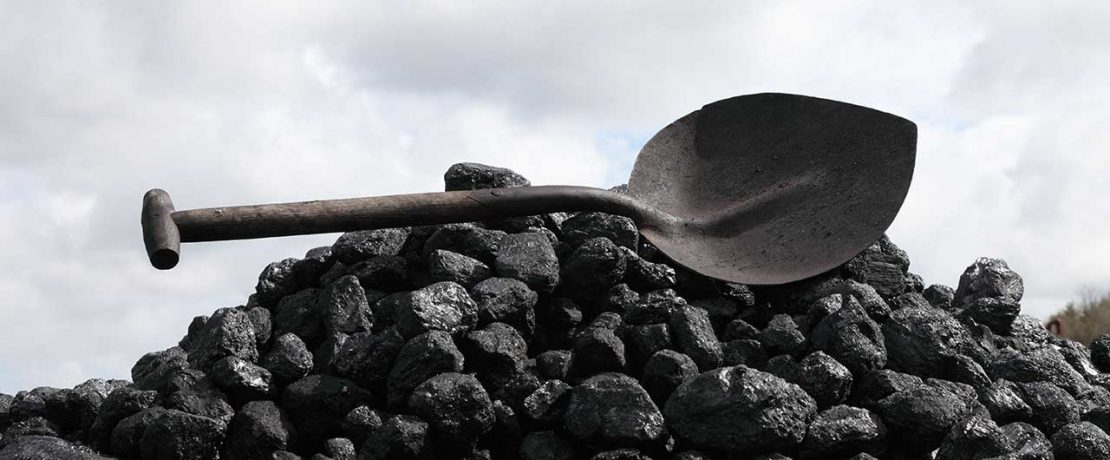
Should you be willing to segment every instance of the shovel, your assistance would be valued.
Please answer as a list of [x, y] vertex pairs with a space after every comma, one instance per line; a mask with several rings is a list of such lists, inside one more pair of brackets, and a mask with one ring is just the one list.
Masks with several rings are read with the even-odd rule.
[[761, 285], [788, 283], [825, 272], [847, 261], [881, 237], [901, 207], [912, 179], [916, 147], [916, 124], [901, 117], [852, 104], [798, 95], [767, 93], [734, 97], [711, 103], [667, 125], [641, 149], [629, 179], [627, 194], [580, 186], [539, 186], [428, 193], [175, 211], [167, 192], [155, 188], [144, 195], [141, 223], [151, 265], [159, 269], [172, 269], [179, 260], [180, 243], [271, 237], [477, 221], [564, 211], [594, 211], [631, 217], [644, 237], [674, 262], [706, 276], [737, 283]]

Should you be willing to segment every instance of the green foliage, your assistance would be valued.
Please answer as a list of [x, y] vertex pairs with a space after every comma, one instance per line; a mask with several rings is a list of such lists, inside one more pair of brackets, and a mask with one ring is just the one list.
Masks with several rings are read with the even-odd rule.
[[1099, 336], [1110, 332], [1110, 293], [1097, 294], [1089, 290], [1081, 294], [1080, 300], [1070, 302], [1060, 311], [1050, 317], [1049, 325], [1058, 320], [1061, 328], [1059, 332], [1060, 336], [1080, 342], [1084, 344], [1088, 344]]

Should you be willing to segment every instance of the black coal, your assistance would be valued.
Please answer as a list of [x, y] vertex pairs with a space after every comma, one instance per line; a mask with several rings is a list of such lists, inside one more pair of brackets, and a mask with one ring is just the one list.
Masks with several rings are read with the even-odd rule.
[[[40, 388], [0, 397], [0, 458], [287, 459], [698, 459], [771, 458], [1032, 459], [1110, 458], [1110, 336], [1096, 342], [1094, 357], [1083, 345], [1051, 335], [1034, 319], [1020, 314], [1022, 279], [997, 258], [974, 261], [955, 287], [923, 284], [904, 252], [885, 237], [836, 270], [789, 285], [756, 288], [708, 279], [670, 263], [638, 235], [629, 219], [597, 213], [556, 214], [475, 223], [346, 233], [335, 244], [266, 266], [246, 304], [195, 318], [178, 346], [142, 356], [132, 369], [131, 381], [92, 379], [72, 389]], [[506, 169], [462, 163], [446, 173], [447, 190], [530, 185], [526, 179]]]

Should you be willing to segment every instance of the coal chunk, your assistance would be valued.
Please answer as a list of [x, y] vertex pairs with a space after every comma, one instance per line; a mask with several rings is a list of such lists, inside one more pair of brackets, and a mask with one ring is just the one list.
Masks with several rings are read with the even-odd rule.
[[774, 316], [765, 328], [761, 331], [759, 339], [769, 354], [790, 354], [800, 350], [805, 343], [806, 339], [804, 335], [799, 331], [797, 325], [789, 315], [783, 314], [779, 314]]
[[354, 408], [371, 403], [373, 399], [371, 393], [349, 380], [328, 375], [310, 375], [287, 386], [282, 392], [281, 405], [288, 412], [296, 427], [302, 447], [309, 449], [319, 449], [327, 439], [341, 433], [341, 421]]
[[842, 405], [837, 405], [820, 412], [810, 424], [800, 449], [799, 457], [805, 459], [844, 457], [859, 452], [867, 452], [879, 455], [884, 449], [883, 443], [887, 433], [886, 426], [878, 415], [866, 409]]
[[495, 270], [499, 276], [520, 280], [536, 291], [547, 293], [551, 292], [559, 282], [560, 265], [551, 242], [541, 234], [533, 233], [520, 233], [506, 236], [501, 242], [495, 261]]
[[504, 231], [482, 228], [470, 223], [450, 224], [438, 227], [424, 243], [422, 253], [425, 258], [432, 252], [438, 249], [447, 250], [471, 257], [481, 261], [489, 266], [493, 266], [495, 259], [503, 240], [507, 235]]
[[997, 458], [1009, 453], [1010, 449], [1010, 440], [1006, 435], [990, 418], [982, 417], [970, 417], [953, 426], [951, 430], [942, 442], [936, 456], [937, 460], [970, 460], [986, 458]]
[[332, 256], [339, 262], [348, 266], [373, 257], [387, 255], [397, 255], [408, 238], [411, 229], [405, 228], [389, 228], [385, 229], [354, 231], [345, 233], [339, 237], [332, 247]]
[[470, 190], [530, 186], [528, 179], [509, 169], [476, 163], [464, 163], [453, 164], [444, 175], [445, 191]]
[[645, 366], [642, 381], [645, 389], [657, 403], [663, 404], [677, 387], [686, 380], [698, 374], [698, 368], [695, 362], [688, 356], [674, 350], [664, 349], [653, 354]]
[[1023, 295], [1023, 281], [1020, 275], [1010, 269], [1004, 260], [988, 258], [979, 258], [963, 272], [960, 278], [958, 286], [954, 294], [953, 304], [957, 306], [965, 306], [973, 304], [976, 300], [986, 298], [1003, 298], [1015, 302], [1020, 301]]
[[664, 418], [648, 394], [635, 379], [619, 373], [607, 373], [594, 376], [575, 386], [571, 393], [564, 417], [564, 427], [575, 439], [588, 445], [621, 446], [635, 446], [650, 443], [661, 438], [665, 432]]
[[799, 362], [795, 362], [789, 355], [781, 355], [769, 361], [766, 370], [790, 382], [798, 385], [813, 397], [819, 407], [827, 407], [838, 404], [846, 400], [852, 385], [853, 377], [849, 370], [830, 356], [820, 351], [817, 351], [808, 355]]
[[952, 305], [954, 298], [954, 289], [946, 285], [934, 284], [928, 287], [922, 292], [922, 296], [927, 300], [929, 304], [935, 308], [944, 309], [949, 309]]
[[873, 409], [880, 400], [895, 393], [924, 385], [924, 381], [919, 377], [912, 375], [898, 372], [888, 369], [881, 369], [866, 372], [858, 378], [854, 386], [852, 397], [856, 404], [866, 408]]
[[758, 340], [747, 339], [733, 340], [721, 343], [722, 351], [722, 364], [728, 366], [745, 365], [749, 367], [762, 368], [768, 360], [767, 354]]
[[427, 259], [429, 273], [432, 280], [437, 282], [448, 281], [454, 282], [468, 288], [483, 280], [492, 276], [492, 271], [487, 265], [476, 259], [464, 255], [449, 251], [437, 249], [431, 252]]
[[656, 353], [665, 349], [672, 348], [672, 340], [669, 326], [665, 324], [647, 324], [625, 327], [623, 341], [625, 343], [626, 353], [633, 375], [639, 375], [650, 358]]
[[477, 323], [477, 306], [463, 287], [455, 282], [440, 282], [406, 294], [398, 300], [398, 309], [395, 313], [397, 330], [403, 337], [408, 338], [433, 330], [447, 332], [451, 334], [462, 334], [474, 327]]
[[591, 238], [604, 237], [618, 245], [632, 249], [636, 249], [639, 238], [639, 234], [634, 222], [626, 217], [596, 212], [581, 212], [562, 223], [562, 231], [564, 239], [571, 247], [577, 247]]
[[969, 352], [974, 347], [971, 335], [961, 323], [943, 311], [932, 309], [907, 309], [895, 311], [882, 327], [888, 359], [888, 365], [891, 369], [925, 376], [943, 376], [947, 356]]
[[541, 376], [550, 379], [565, 380], [569, 369], [571, 355], [569, 351], [565, 350], [549, 350], [536, 355], [537, 370]]
[[188, 361], [192, 366], [205, 371], [210, 368], [212, 364], [226, 356], [233, 356], [251, 362], [257, 361], [258, 353], [253, 325], [247, 312], [239, 309], [229, 308], [223, 308], [216, 311], [211, 317], [188, 350]]
[[343, 333], [347, 334], [371, 330], [374, 319], [364, 291], [357, 278], [351, 275], [347, 275], [339, 278], [320, 291], [318, 303], [325, 329], [329, 334]]
[[319, 289], [309, 288], [287, 296], [280, 300], [275, 308], [273, 319], [274, 334], [279, 336], [289, 333], [295, 334], [305, 342], [312, 345], [318, 344], [325, 334], [323, 323], [318, 307]]
[[429, 423], [437, 447], [446, 452], [470, 452], [478, 437], [491, 429], [494, 421], [494, 415], [490, 398], [478, 380], [471, 375], [447, 372], [439, 374], [423, 382], [414, 389], [408, 401], [408, 406], [411, 411]]
[[561, 421], [567, 405], [572, 387], [561, 380], [548, 380], [523, 401], [523, 413], [534, 426], [549, 426]]
[[845, 270], [851, 279], [870, 285], [881, 295], [885, 297], [893, 297], [907, 290], [905, 280], [910, 261], [906, 253], [889, 240], [888, 236], [884, 235], [878, 240], [844, 265]]
[[1022, 399], [1030, 406], [1032, 413], [1031, 422], [1044, 432], [1049, 434], [1054, 433], [1062, 426], [1080, 421], [1080, 408], [1074, 398], [1058, 386], [1045, 382], [1018, 383], [1022, 393]]
[[359, 460], [398, 460], [429, 459], [433, 458], [433, 444], [428, 423], [416, 416], [408, 415], [395, 415], [388, 418], [379, 429], [373, 431], [366, 440], [359, 450]]
[[144, 429], [139, 443], [142, 458], [154, 458], [171, 460], [182, 459], [205, 459], [216, 458], [220, 447], [224, 441], [226, 424], [218, 420], [169, 409], [160, 412]]
[[445, 372], [459, 372], [463, 370], [464, 358], [448, 333], [441, 331], [431, 331], [410, 339], [401, 349], [389, 373], [387, 384], [387, 401], [390, 408], [398, 409], [406, 407], [410, 392], [424, 381], [433, 376]]
[[1052, 446], [1048, 439], [1043, 433], [1033, 426], [1027, 423], [1021, 422], [1013, 422], [1000, 427], [1008, 439], [1012, 453], [1016, 458], [1041, 459], [1052, 459]]
[[[346, 270], [345, 275], [355, 276], [364, 290], [379, 290], [387, 292], [393, 292], [410, 289], [414, 282], [409, 278], [411, 269], [409, 260], [402, 256], [396, 255], [380, 255], [357, 263]], [[374, 318], [379, 321], [384, 318]]]
[[604, 372], [615, 371], [623, 371], [626, 365], [625, 348], [623, 343], [611, 329], [603, 328], [589, 328], [578, 335], [575, 341], [570, 364], [569, 375], [573, 377], [584, 377]]
[[1088, 422], [1079, 422], [1067, 425], [1061, 428], [1052, 436], [1053, 454], [1057, 460], [1088, 459], [1105, 459], [1110, 458], [1110, 437], [1095, 425]]
[[235, 415], [230, 422], [226, 441], [222, 448], [221, 456], [227, 458], [267, 460], [271, 458], [272, 452], [279, 450], [297, 451], [296, 428], [287, 414], [272, 401], [253, 401], [245, 404]]
[[830, 355], [856, 375], [862, 374], [870, 370], [881, 368], [885, 366], [888, 359], [886, 342], [881, 328], [853, 297], [834, 294], [830, 300], [841, 304], [841, 307], [821, 320], [814, 328], [809, 338], [814, 347]]
[[0, 450], [0, 459], [10, 460], [25, 459], [79, 460], [102, 460], [110, 458], [99, 455], [87, 447], [76, 445], [54, 436], [34, 435], [25, 435], [12, 440]]
[[672, 310], [668, 323], [673, 339], [679, 350], [692, 358], [701, 371], [709, 370], [721, 366], [722, 354], [719, 342], [712, 327], [708, 312], [698, 307], [683, 305]]
[[997, 379], [988, 387], [980, 390], [979, 399], [988, 410], [993, 420], [1000, 423], [1007, 423], [1022, 420], [1029, 420], [1032, 416], [1032, 410], [1022, 397], [1021, 389], [1014, 383], [1004, 379]]
[[351, 410], [344, 418], [340, 425], [345, 436], [357, 445], [361, 445], [369, 434], [378, 429], [383, 425], [383, 421], [386, 417], [382, 412], [367, 405], [363, 405]]
[[523, 369], [523, 365], [527, 358], [527, 344], [516, 329], [504, 323], [491, 323], [481, 330], [471, 331], [460, 342], [461, 350], [465, 358], [466, 369], [477, 374], [477, 378], [487, 385], [497, 389]]
[[222, 389], [235, 401], [243, 402], [266, 398], [271, 396], [275, 389], [272, 383], [272, 376], [270, 372], [262, 367], [232, 356], [228, 356], [215, 363], [209, 375], [213, 382]]
[[652, 263], [642, 258], [633, 250], [624, 246], [620, 246], [621, 252], [625, 255], [626, 266], [624, 278], [631, 288], [641, 292], [651, 291], [660, 289], [673, 288], [677, 282], [677, 277], [674, 269], [663, 263]]
[[928, 452], [937, 448], [952, 426], [970, 414], [969, 409], [961, 400], [959, 396], [941, 387], [924, 385], [894, 393], [878, 402], [876, 410], [886, 424], [894, 441], [908, 452]]
[[111, 391], [105, 399], [92, 425], [89, 429], [88, 438], [90, 445], [102, 451], [109, 448], [111, 435], [114, 428], [122, 419], [155, 405], [159, 398], [158, 392], [151, 390], [140, 390], [129, 386], [125, 386]]
[[313, 367], [313, 355], [307, 348], [306, 344], [294, 333], [285, 333], [275, 339], [271, 348], [262, 358], [261, 365], [270, 372], [275, 382], [283, 384], [298, 380], [308, 374]]
[[181, 347], [172, 347], [162, 351], [148, 353], [141, 357], [131, 369], [131, 378], [137, 388], [147, 390], [161, 390], [171, 376], [189, 367], [188, 354]]
[[741, 454], [791, 448], [800, 444], [806, 433], [806, 428], [817, 412], [815, 401], [799, 387], [771, 374], [743, 366], [735, 366], [715, 369], [698, 375], [686, 381], [675, 390], [665, 404], [663, 412], [674, 434], [702, 449]]
[[597, 237], [582, 242], [566, 260], [561, 269], [560, 279], [565, 286], [575, 297], [584, 298], [594, 297], [606, 291], [621, 280], [626, 270], [626, 259], [624, 254], [609, 238]]
[[255, 290], [257, 300], [261, 306], [272, 309], [281, 298], [298, 290], [297, 280], [294, 274], [294, 267], [300, 259], [288, 258], [283, 260], [271, 263], [260, 273]]
[[1068, 391], [1071, 395], [1076, 396], [1086, 392], [1089, 386], [1085, 379], [1069, 365], [1061, 353], [1053, 348], [1049, 347], [1042, 347], [1028, 352], [1020, 352], [1008, 349], [1001, 351], [991, 364], [991, 375], [1018, 383], [1029, 382], [1050, 382]]
[[483, 325], [495, 322], [503, 322], [512, 325], [521, 331], [532, 331], [535, 327], [535, 314], [533, 309], [538, 301], [538, 294], [521, 281], [510, 278], [489, 278], [478, 283], [471, 288], [469, 292], [471, 297], [477, 305], [478, 324]]
[[365, 333], [357, 333], [350, 336], [337, 353], [334, 363], [337, 375], [355, 380], [361, 386], [368, 389], [377, 390], [382, 389], [399, 353], [406, 342], [394, 328], [389, 328], [377, 334]]
[[335, 460], [354, 460], [357, 454], [356, 449], [352, 441], [346, 438], [339, 437], [326, 440], [324, 452], [328, 457]]
[[1091, 362], [1101, 372], [1106, 373], [1110, 372], [1110, 334], [1103, 334], [1090, 343]]

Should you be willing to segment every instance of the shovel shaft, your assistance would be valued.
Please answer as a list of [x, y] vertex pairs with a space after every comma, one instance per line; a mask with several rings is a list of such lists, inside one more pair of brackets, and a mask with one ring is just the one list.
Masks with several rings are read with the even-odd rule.
[[[174, 211], [166, 192], [157, 191], [161, 207], [145, 206], [143, 220], [148, 253], [157, 268], [173, 268], [155, 263], [153, 248], [164, 253], [170, 248], [177, 253], [176, 241], [165, 241], [166, 238], [179, 238], [179, 242], [195, 242], [260, 238], [476, 221], [563, 211], [597, 211], [626, 216], [639, 223], [652, 211], [629, 196], [596, 188], [572, 186], [537, 186], [384, 196]], [[164, 210], [160, 218], [149, 217], [147, 208]]]

